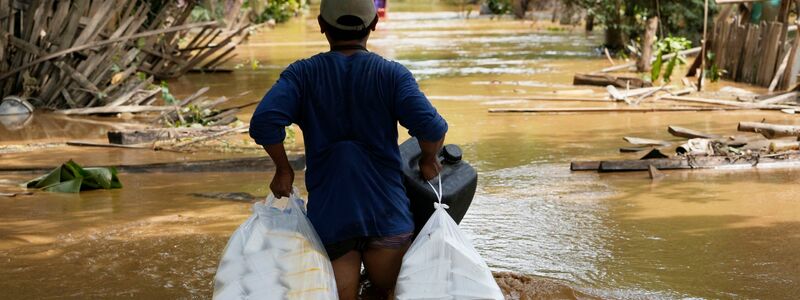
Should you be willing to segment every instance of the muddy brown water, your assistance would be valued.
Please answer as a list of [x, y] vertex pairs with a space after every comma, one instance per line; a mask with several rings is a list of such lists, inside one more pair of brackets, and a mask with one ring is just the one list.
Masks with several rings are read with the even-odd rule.
[[[421, 12], [404, 12], [401, 4], [379, 28], [369, 46], [374, 51], [408, 66], [451, 126], [447, 142], [461, 144], [467, 158], [481, 173], [477, 196], [461, 227], [473, 238], [475, 246], [494, 271], [528, 275], [507, 275], [501, 283], [530, 293], [513, 297], [575, 298], [587, 296], [627, 299], [722, 298], [794, 299], [800, 294], [800, 171], [784, 169], [666, 172], [666, 179], [653, 183], [644, 173], [616, 174], [572, 173], [568, 167], [569, 161], [636, 157], [617, 153], [624, 135], [676, 140], [667, 134], [666, 125], [677, 125], [720, 134], [733, 134], [737, 121], [769, 121], [800, 125], [799, 117], [772, 112], [516, 115], [489, 115], [486, 109], [498, 107], [584, 107], [604, 104], [528, 102], [519, 97], [552, 94], [556, 90], [587, 90], [570, 86], [572, 73], [597, 70], [609, 64], [592, 49], [602, 38], [576, 30], [549, 30], [547, 25], [506, 20], [464, 19], [439, 7], [427, 7]], [[190, 193], [244, 192], [266, 196], [270, 173], [190, 173], [186, 174], [122, 174], [124, 189], [67, 195], [41, 193], [0, 200], [0, 298], [209, 298], [218, 258], [230, 234], [250, 213], [249, 204], [194, 197]], [[301, 18], [255, 34], [230, 66], [243, 65], [233, 74], [193, 74], [169, 83], [178, 96], [186, 95], [203, 86], [211, 86], [210, 96], [252, 93], [233, 102], [242, 103], [260, 98], [289, 62], [326, 50], [324, 40], [317, 32], [313, 18]], [[78, 162], [100, 164], [187, 160], [244, 155], [203, 153], [183, 154], [128, 150], [53, 147], [31, 151], [0, 151], [0, 165], [52, 165], [72, 157]], [[29, 130], [0, 129], [0, 146], [82, 139], [99, 140], [110, 126], [70, 121], [37, 115]], [[0, 191], [13, 191], [31, 175], [0, 174]], [[300, 171], [296, 184], [304, 187]], [[731, 83], [713, 84], [713, 90]], [[248, 119], [251, 109], [240, 116]]]

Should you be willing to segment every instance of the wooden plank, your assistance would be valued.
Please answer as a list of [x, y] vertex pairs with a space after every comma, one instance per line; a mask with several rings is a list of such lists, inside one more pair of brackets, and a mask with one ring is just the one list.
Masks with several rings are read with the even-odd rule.
[[798, 60], [798, 50], [800, 47], [800, 34], [795, 34], [789, 53], [789, 58], [786, 69], [780, 84], [779, 87], [782, 90], [786, 90], [793, 86], [797, 83], [797, 76], [800, 71], [800, 60]]
[[744, 43], [745, 47], [740, 73], [741, 77], [737, 78], [736, 81], [750, 83], [754, 82], [756, 71], [756, 63], [758, 46], [760, 42], [760, 30], [758, 25], [748, 24], [747, 29], [747, 37]]
[[766, 29], [765, 35], [767, 36], [766, 43], [762, 45], [764, 50], [762, 54], [761, 68], [759, 74], [759, 79], [758, 84], [762, 86], [769, 86], [776, 72], [778, 56], [781, 49], [781, 45], [779, 45], [781, 33], [783, 32], [784, 25], [781, 23], [775, 22], [771, 22], [765, 27]]
[[787, 155], [787, 158], [760, 158], [732, 160], [725, 156], [693, 157], [691, 160], [686, 158], [672, 158], [662, 159], [640, 160], [601, 161], [598, 170], [600, 172], [616, 172], [647, 171], [652, 166], [660, 170], [697, 169], [729, 169], [733, 168], [738, 169], [761, 168], [800, 167], [800, 155]]
[[177, 108], [173, 106], [117, 106], [115, 107], [101, 107], [81, 108], [61, 110], [54, 111], [55, 114], [72, 115], [80, 115], [103, 114], [130, 113], [153, 112], [158, 112], [174, 110]]
[[757, 102], [757, 103], [766, 105], [777, 104], [786, 102], [790, 102], [797, 103], [798, 97], [800, 93], [796, 92], [787, 92], [789, 93], [785, 93], [768, 98]]
[[212, 134], [191, 139], [187, 141], [181, 142], [170, 146], [170, 148], [175, 149], [179, 149], [198, 143], [212, 139], [218, 138], [227, 135], [237, 133], [243, 133], [249, 131], [249, 124], [240, 127], [232, 128], [225, 130]]
[[667, 141], [651, 139], [635, 137], [622, 137], [624, 138], [622, 139], [631, 144], [641, 146], [654, 146], [658, 147], [663, 146], [669, 146], [673, 143], [671, 143]]
[[127, 145], [149, 143], [165, 140], [178, 139], [211, 134], [223, 131], [229, 129], [227, 126], [213, 126], [212, 127], [194, 128], [169, 128], [147, 129], [116, 131], [107, 131], [108, 142], [112, 144]]
[[148, 86], [152, 84], [153, 78], [149, 77], [148, 79], [141, 82], [136, 86], [118, 98], [106, 104], [105, 107], [111, 108], [121, 106], [126, 103], [132, 98], [134, 94]]
[[597, 108], [499, 108], [489, 109], [489, 113], [597, 113], [602, 112], [637, 113], [660, 112], [693, 112], [745, 110], [748, 108], [730, 107], [676, 107], [654, 108], [645, 108], [623, 107], [618, 108], [606, 107], [599, 107]]
[[579, 73], [574, 75], [573, 84], [578, 85], [604, 86], [612, 85], [621, 88], [641, 88], [652, 87], [652, 83], [643, 80], [639, 78], [631, 77], [618, 77], [605, 74], [581, 74]]
[[781, 61], [781, 63], [776, 72], [769, 86], [768, 91], [771, 93], [776, 89], [782, 77], [785, 73], [785, 71], [789, 62], [789, 58], [791, 53], [792, 52], [788, 51], [787, 52], [784, 56], [784, 57]]
[[66, 145], [70, 146], [83, 147], [89, 147], [112, 148], [133, 149], [146, 150], [156, 150], [152, 144], [148, 145], [122, 145], [118, 144], [102, 143], [87, 141], [67, 141]]
[[595, 171], [599, 169], [600, 165], [600, 161], [578, 161], [574, 162], [571, 162], [570, 169], [572, 171]]
[[667, 128], [669, 133], [674, 136], [679, 137], [690, 139], [698, 138], [709, 139], [717, 139], [721, 137], [719, 135], [709, 134], [690, 129], [672, 125]]
[[770, 110], [774, 110], [791, 109], [796, 107], [784, 105], [765, 104], [761, 104], [748, 102], [741, 102], [728, 100], [712, 99], [694, 97], [672, 96], [666, 96], [659, 98], [662, 100], [675, 101], [680, 102], [701, 103], [706, 104], [721, 105], [744, 108], [753, 109]]

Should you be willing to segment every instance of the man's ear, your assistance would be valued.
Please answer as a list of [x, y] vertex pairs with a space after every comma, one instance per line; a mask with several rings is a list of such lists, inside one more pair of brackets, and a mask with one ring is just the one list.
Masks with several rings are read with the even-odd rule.
[[377, 13], [373, 21], [370, 25], [369, 28], [371, 31], [375, 31], [379, 20]]
[[326, 24], [323, 20], [321, 15], [319, 15], [318, 18], [318, 23], [320, 28], [320, 32], [321, 34], [325, 34], [327, 30], [326, 25]]

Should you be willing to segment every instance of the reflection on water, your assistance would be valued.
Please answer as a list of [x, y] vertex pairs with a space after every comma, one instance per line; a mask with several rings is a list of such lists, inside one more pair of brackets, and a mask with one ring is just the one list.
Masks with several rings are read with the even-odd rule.
[[[464, 146], [465, 158], [476, 166], [480, 175], [478, 194], [462, 225], [493, 270], [530, 274], [564, 283], [581, 292], [608, 298], [754, 298], [791, 299], [800, 293], [800, 202], [800, 172], [788, 170], [667, 172], [667, 178], [654, 183], [644, 174], [570, 173], [568, 161], [636, 157], [618, 152], [623, 134], [676, 141], [665, 131], [668, 124], [721, 134], [733, 134], [738, 121], [767, 121], [800, 124], [798, 117], [768, 112], [524, 115], [487, 115], [487, 108], [512, 106], [563, 107], [609, 105], [600, 103], [549, 103], [518, 100], [526, 95], [552, 94], [556, 89], [587, 90], [570, 86], [573, 72], [587, 72], [607, 66], [606, 60], [593, 56], [600, 37], [576, 31], [548, 31], [540, 25], [509, 20], [460, 20], [456, 14], [427, 7], [434, 12], [398, 13], [399, 5], [371, 39], [370, 49], [406, 65], [417, 75], [420, 85], [451, 124], [448, 141]], [[72, 296], [77, 297], [205, 298], [211, 295], [213, 271], [229, 234], [249, 215], [249, 205], [191, 197], [190, 193], [217, 192], [246, 192], [265, 196], [270, 173], [200, 174], [122, 174], [124, 189], [68, 195], [39, 194], [0, 200], [0, 289], [13, 298]], [[243, 104], [261, 96], [286, 65], [299, 58], [326, 50], [313, 18], [298, 19], [256, 35], [239, 50], [239, 63], [258, 61], [257, 69], [246, 67], [231, 74], [192, 74], [169, 83], [179, 97], [210, 85], [209, 97], [252, 91], [251, 96], [232, 101]], [[102, 164], [119, 160], [125, 163], [210, 158], [212, 153], [183, 154], [64, 149], [60, 148], [28, 153], [3, 153], [0, 160], [5, 165], [47, 165], [75, 156]], [[102, 126], [56, 133], [54, 138], [102, 138], [112, 123]], [[3, 132], [0, 142], [50, 140], [40, 128], [18, 136]], [[0, 175], [0, 191], [11, 190], [27, 176]], [[45, 127], [82, 126], [44, 120]], [[588, 96], [597, 96], [603, 89], [589, 88]], [[252, 109], [239, 116], [248, 119]]]

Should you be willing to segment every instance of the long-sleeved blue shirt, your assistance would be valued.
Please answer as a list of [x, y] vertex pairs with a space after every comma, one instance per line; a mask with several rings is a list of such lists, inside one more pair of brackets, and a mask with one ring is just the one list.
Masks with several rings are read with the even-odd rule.
[[410, 134], [422, 140], [437, 141], [443, 137], [449, 127], [421, 91], [411, 73], [403, 66], [372, 53], [356, 53], [348, 57], [338, 52], [326, 52], [291, 64], [283, 73], [258, 106], [251, 121], [250, 135], [260, 146], [281, 143], [285, 137], [285, 127], [293, 123], [301, 127], [304, 138], [307, 164], [306, 183], [309, 194], [308, 216], [325, 245], [353, 238], [389, 236], [413, 231], [413, 221], [409, 208], [409, 202], [404, 190], [398, 140], [397, 122], [408, 129]]

